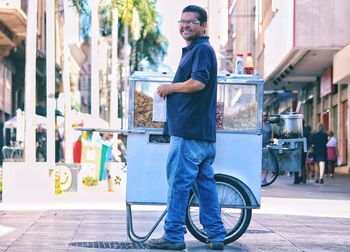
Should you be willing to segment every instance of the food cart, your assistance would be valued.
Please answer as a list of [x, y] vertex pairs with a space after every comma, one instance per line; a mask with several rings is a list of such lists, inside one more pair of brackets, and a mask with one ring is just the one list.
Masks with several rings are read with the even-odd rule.
[[307, 151], [307, 144], [306, 139], [303, 135], [303, 115], [295, 112], [291, 112], [278, 115], [270, 115], [268, 120], [272, 125], [274, 141], [263, 148], [262, 161], [263, 159], [262, 171], [262, 187], [267, 186], [272, 184], [277, 178], [281, 174], [285, 172], [301, 172], [302, 157], [302, 153]]
[[[227, 231], [226, 244], [237, 240], [246, 230], [249, 225], [253, 209], [260, 207], [262, 155], [262, 130], [263, 80], [255, 75], [234, 75], [227, 73], [219, 73], [218, 78], [217, 107], [217, 129], [216, 158], [213, 164], [214, 169], [221, 212], [222, 220]], [[166, 209], [148, 233], [143, 236], [137, 235], [133, 227], [132, 205], [166, 205], [167, 199], [166, 159], [169, 148], [170, 137], [163, 135], [163, 122], [153, 121], [154, 116], [154, 94], [158, 86], [165, 83], [171, 83], [174, 75], [170, 73], [156, 73], [136, 72], [130, 77], [129, 96], [129, 112], [127, 145], [128, 159], [126, 198], [128, 235], [133, 242], [143, 242], [147, 240], [166, 214]], [[207, 242], [207, 236], [199, 220], [199, 203], [195, 194], [191, 192], [187, 209], [186, 226], [193, 236], [203, 242]]]

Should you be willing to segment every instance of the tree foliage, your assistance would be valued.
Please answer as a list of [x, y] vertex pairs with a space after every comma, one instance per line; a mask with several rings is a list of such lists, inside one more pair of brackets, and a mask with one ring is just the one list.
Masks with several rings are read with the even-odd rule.
[[162, 35], [159, 29], [159, 26], [155, 26], [152, 30], [146, 33], [142, 33], [142, 38], [135, 42], [132, 48], [133, 55], [131, 67], [132, 71], [138, 71], [143, 70], [140, 65], [141, 61], [145, 60], [151, 65], [156, 65], [163, 59], [166, 54], [168, 43], [167, 39]]
[[[119, 48], [123, 47], [123, 39], [124, 35], [121, 27], [131, 27], [132, 36], [128, 39], [132, 47], [132, 55], [131, 60], [132, 66], [131, 70], [139, 70], [139, 63], [143, 60], [147, 60], [152, 65], [156, 64], [165, 56], [168, 43], [166, 38], [161, 33], [158, 27], [157, 19], [156, 4], [156, 0], [101, 0], [100, 3], [101, 33], [103, 36], [107, 36], [111, 34], [113, 22], [113, 11], [116, 7], [118, 11]], [[73, 6], [81, 16], [82, 36], [86, 41], [89, 37], [91, 22], [91, 12], [87, 3], [87, 0], [70, 0]], [[134, 29], [133, 16], [134, 11], [138, 13], [140, 29]], [[134, 33], [140, 31], [140, 34], [132, 34]], [[133, 40], [136, 36], [137, 41]]]

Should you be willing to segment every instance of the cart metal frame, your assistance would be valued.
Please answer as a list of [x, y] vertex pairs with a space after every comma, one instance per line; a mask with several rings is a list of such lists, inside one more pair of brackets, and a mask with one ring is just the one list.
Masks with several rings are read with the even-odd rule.
[[[219, 73], [218, 78], [218, 85], [222, 85], [222, 89], [218, 90], [218, 96], [221, 95], [226, 104], [234, 104], [239, 99], [254, 99], [254, 127], [250, 128], [222, 129], [217, 130], [217, 154], [213, 167], [216, 173], [217, 188], [219, 197], [228, 191], [229, 197], [222, 197], [220, 202], [223, 222], [227, 213], [230, 227], [228, 235], [224, 242], [229, 243], [239, 238], [246, 231], [251, 219], [252, 209], [260, 208], [262, 152], [262, 128], [263, 82], [258, 75], [234, 75], [227, 73]], [[174, 76], [174, 73], [158, 73], [136, 72], [130, 77], [129, 95], [128, 130], [98, 130], [102, 132], [115, 132], [128, 135], [127, 140], [127, 148], [128, 156], [127, 165], [128, 169], [127, 178], [126, 203], [127, 219], [127, 231], [129, 239], [134, 242], [145, 242], [152, 234], [167, 213], [166, 208], [146, 235], [136, 235], [133, 223], [132, 205], [166, 205], [166, 199], [167, 185], [165, 171], [165, 166], [169, 145], [166, 141], [157, 142], [151, 141], [153, 137], [157, 138], [162, 136], [162, 128], [135, 127], [134, 123], [135, 111], [135, 87], [138, 82], [145, 86], [154, 84], [171, 83]], [[189, 230], [199, 241], [206, 242], [206, 234], [197, 217], [198, 209], [198, 201], [195, 194], [191, 193], [188, 206], [186, 223]], [[234, 94], [226, 95], [226, 86], [234, 91], [233, 87], [239, 91], [237, 97], [230, 97]], [[231, 220], [231, 214], [238, 218], [234, 221]], [[243, 89], [253, 89], [252, 93], [247, 92]]]

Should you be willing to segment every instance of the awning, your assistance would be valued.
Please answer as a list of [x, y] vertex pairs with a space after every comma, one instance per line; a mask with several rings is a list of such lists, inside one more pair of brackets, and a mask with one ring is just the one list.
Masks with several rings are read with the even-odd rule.
[[[4, 128], [11, 129], [17, 128], [17, 117], [15, 116], [13, 117], [4, 123]], [[36, 123], [36, 127], [41, 127], [46, 128], [47, 120], [46, 118], [42, 116], [36, 115], [35, 117]]]
[[350, 83], [350, 67], [349, 69], [350, 61], [350, 43], [337, 53], [335, 55], [333, 59], [333, 82], [336, 84], [346, 84]]

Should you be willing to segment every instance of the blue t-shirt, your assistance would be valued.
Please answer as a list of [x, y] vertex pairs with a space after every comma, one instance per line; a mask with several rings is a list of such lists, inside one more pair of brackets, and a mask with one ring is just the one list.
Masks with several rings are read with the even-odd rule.
[[176, 136], [188, 139], [205, 140], [212, 142], [216, 142], [216, 110], [217, 88], [217, 62], [215, 53], [209, 42], [209, 38], [205, 36], [200, 38], [193, 42], [188, 46], [182, 49], [182, 55], [179, 66], [174, 78], [173, 83], [182, 82], [192, 79], [197, 80], [205, 84], [205, 89], [192, 93], [174, 93], [167, 96], [167, 121], [164, 133], [172, 136]]

